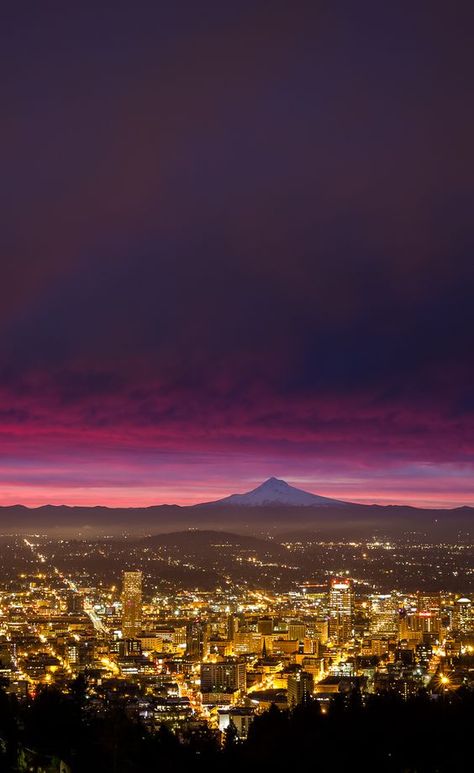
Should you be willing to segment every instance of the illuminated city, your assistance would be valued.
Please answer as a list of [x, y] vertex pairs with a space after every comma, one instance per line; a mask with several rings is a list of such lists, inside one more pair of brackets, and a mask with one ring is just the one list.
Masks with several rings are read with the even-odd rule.
[[0, 20], [1, 82], [0, 206], [0, 773], [359, 773], [472, 773], [474, 700], [474, 3], [296, 0], [84, 0], [2, 3]]
[[[406, 703], [422, 693], [435, 702], [474, 688], [474, 657], [473, 548], [469, 539], [456, 545], [432, 546], [409, 539], [305, 543], [300, 540], [240, 537], [232, 533], [188, 531], [139, 538], [128, 536], [89, 540], [54, 538], [41, 534], [3, 538], [0, 629], [1, 675], [5, 691], [21, 703], [34, 702], [47, 686], [69, 698], [79, 679], [84, 692], [83, 711], [86, 717], [101, 717], [115, 707], [152, 737], [165, 725], [183, 745], [205, 738], [221, 749], [232, 727], [236, 744], [245, 744], [255, 718], [276, 707], [282, 712], [315, 702], [323, 716], [332, 713], [334, 699], [348, 700], [355, 692], [364, 701], [389, 694]], [[387, 556], [399, 566], [396, 585], [386, 576]], [[414, 567], [422, 567], [425, 582], [435, 560], [439, 577], [424, 583]], [[463, 556], [463, 569], [452, 572], [452, 551]]]

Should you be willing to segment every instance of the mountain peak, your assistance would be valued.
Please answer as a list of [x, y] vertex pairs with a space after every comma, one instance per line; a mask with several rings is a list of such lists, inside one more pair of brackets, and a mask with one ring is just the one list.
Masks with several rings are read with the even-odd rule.
[[272, 476], [262, 483], [259, 487], [260, 488], [266, 487], [270, 485], [278, 484], [283, 487], [290, 488], [289, 484], [285, 481]]
[[283, 490], [287, 490], [292, 488], [287, 482], [282, 479], [279, 479], [275, 477], [270, 477], [258, 486], [256, 490], [278, 489]]
[[240, 494], [234, 494], [214, 502], [204, 503], [209, 506], [236, 506], [247, 507], [270, 506], [331, 506], [344, 507], [347, 503], [311, 493], [295, 487], [283, 480], [275, 477], [270, 477], [258, 486], [250, 491]]

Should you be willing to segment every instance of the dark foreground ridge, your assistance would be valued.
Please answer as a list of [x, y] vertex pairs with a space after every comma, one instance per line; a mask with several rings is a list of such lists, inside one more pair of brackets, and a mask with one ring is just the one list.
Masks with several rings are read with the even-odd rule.
[[395, 694], [362, 697], [357, 691], [339, 696], [323, 707], [314, 699], [289, 711], [281, 711], [274, 705], [251, 723], [247, 740], [239, 742], [232, 723], [222, 735], [199, 724], [185, 734], [175, 734], [164, 724], [156, 733], [151, 733], [135, 719], [130, 718], [119, 701], [111, 700], [107, 710], [96, 713], [86, 700], [85, 679], [79, 676], [71, 684], [67, 696], [51, 687], [40, 687], [34, 698], [25, 703], [20, 703], [0, 689], [0, 770], [9, 773], [36, 771], [83, 773], [145, 773], [169, 769], [219, 771], [240, 769], [257, 770], [291, 769], [297, 759], [298, 769], [312, 771], [333, 771], [362, 770], [371, 772], [418, 773], [454, 773], [472, 770], [471, 724], [474, 708], [474, 692], [464, 687], [453, 693], [430, 696], [422, 693], [405, 701]]

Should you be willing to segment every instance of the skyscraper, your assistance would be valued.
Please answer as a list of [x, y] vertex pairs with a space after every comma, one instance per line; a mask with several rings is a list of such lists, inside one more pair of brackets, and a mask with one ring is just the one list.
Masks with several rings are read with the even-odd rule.
[[190, 658], [200, 660], [207, 654], [208, 648], [208, 627], [206, 623], [197, 620], [188, 623], [186, 626], [186, 653]]
[[69, 590], [66, 596], [66, 608], [68, 614], [79, 614], [83, 613], [84, 609], [84, 599], [82, 595], [72, 590]]
[[296, 673], [288, 676], [288, 706], [292, 707], [298, 704], [307, 702], [311, 698], [314, 687], [314, 679], [312, 674], [302, 671]]
[[302, 642], [306, 635], [306, 625], [303, 621], [299, 620], [290, 620], [288, 627], [288, 638], [291, 640], [296, 640]]
[[122, 609], [122, 631], [124, 638], [135, 638], [140, 631], [142, 624], [142, 572], [138, 571], [124, 571], [123, 576]]
[[272, 617], [263, 617], [258, 620], [257, 627], [258, 632], [264, 635], [270, 635], [273, 633], [274, 625]]
[[474, 630], [474, 618], [471, 599], [466, 597], [460, 597], [455, 600], [452, 616], [452, 629], [460, 633], [464, 633]]
[[227, 619], [227, 637], [230, 642], [234, 642], [234, 638], [239, 626], [239, 619], [234, 614], [230, 614]]
[[350, 579], [345, 579], [333, 578], [330, 583], [329, 600], [329, 638], [336, 644], [342, 644], [348, 641], [352, 637], [354, 596], [352, 582]]
[[392, 637], [396, 637], [398, 633], [399, 617], [399, 602], [398, 597], [394, 594], [373, 594], [369, 596], [370, 628], [370, 635]]
[[227, 690], [240, 690], [245, 688], [246, 672], [246, 666], [245, 662], [241, 662], [234, 659], [226, 659], [225, 661], [216, 663], [202, 663], [200, 669], [200, 674], [201, 692], [209, 692], [214, 691], [219, 692]]

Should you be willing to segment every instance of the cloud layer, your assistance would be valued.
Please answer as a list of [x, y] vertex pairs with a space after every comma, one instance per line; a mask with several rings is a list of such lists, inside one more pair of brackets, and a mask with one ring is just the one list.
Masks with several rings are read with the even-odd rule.
[[474, 56], [469, 33], [474, 13], [467, 3], [448, 10], [434, 4], [332, 8], [324, 3], [204, 3], [114, 5], [113, 13], [86, 2], [67, 12], [54, 3], [10, 8], [0, 31], [2, 49], [15, 65], [3, 73], [5, 120], [2, 147], [2, 277], [0, 293], [0, 501], [147, 504], [171, 500], [184, 503], [212, 498], [276, 473], [320, 493], [364, 501], [397, 501], [443, 505], [474, 502], [473, 465], [474, 234], [472, 230], [474, 109], [471, 94]]

